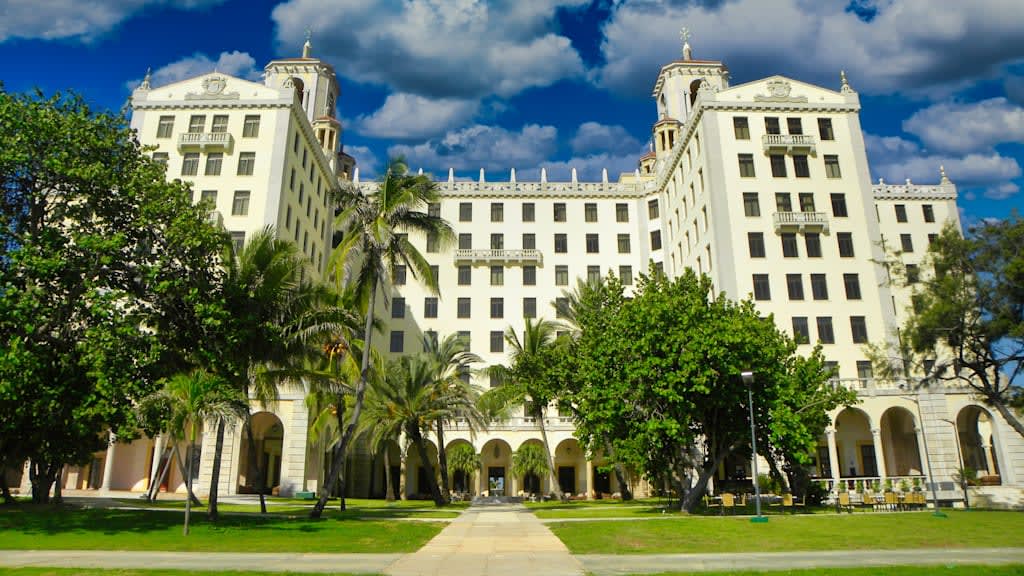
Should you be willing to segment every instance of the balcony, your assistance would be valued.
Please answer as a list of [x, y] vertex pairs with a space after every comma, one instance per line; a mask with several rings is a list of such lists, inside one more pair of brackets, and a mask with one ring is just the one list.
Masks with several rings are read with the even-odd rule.
[[777, 233], [785, 231], [789, 232], [794, 231], [802, 232], [809, 231], [819, 231], [827, 233], [829, 229], [829, 222], [827, 214], [823, 212], [776, 212], [773, 217], [775, 230]]
[[776, 134], [767, 134], [762, 137], [763, 148], [766, 153], [781, 151], [787, 153], [801, 152], [813, 154], [816, 152], [816, 137], [812, 135]]
[[467, 249], [457, 249], [454, 258], [456, 264], [542, 264], [542, 254], [540, 250], [532, 249], [483, 249], [479, 250]]
[[179, 151], [189, 149], [197, 149], [202, 151], [211, 150], [230, 150], [233, 145], [233, 138], [230, 133], [222, 132], [211, 133], [209, 132], [187, 132], [179, 135], [178, 144]]

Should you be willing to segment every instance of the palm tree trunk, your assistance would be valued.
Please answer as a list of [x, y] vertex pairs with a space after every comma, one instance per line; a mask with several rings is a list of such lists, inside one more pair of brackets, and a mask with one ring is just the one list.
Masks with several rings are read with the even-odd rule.
[[421, 462], [426, 471], [427, 482], [435, 505], [439, 507], [444, 506], [445, 502], [441, 494], [435, 474], [433, 466], [429, 460], [425, 442], [417, 425], [411, 425], [407, 427], [407, 432], [417, 447]]
[[189, 447], [190, 447], [186, 469], [187, 474], [186, 479], [186, 486], [189, 497], [186, 498], [185, 512], [183, 532], [184, 537], [189, 535], [189, 526], [191, 511], [192, 480], [191, 479], [192, 465], [194, 450], [194, 442], [190, 442]]
[[264, 480], [257, 456], [253, 429], [252, 424], [252, 415], [250, 411], [246, 418], [246, 429], [247, 429], [249, 469], [252, 473], [253, 482], [259, 497], [261, 514], [266, 514], [267, 512], [264, 491]]
[[395, 498], [391, 476], [390, 463], [389, 447], [385, 442], [384, 455], [385, 479], [386, 486], [385, 493], [385, 500], [388, 502], [394, 502]]
[[408, 443], [406, 442], [404, 447], [400, 446], [400, 467], [399, 490], [399, 500], [407, 500], [407, 470], [408, 448]]
[[451, 498], [449, 488], [449, 476], [445, 446], [443, 426], [443, 419], [436, 420], [438, 448], [438, 455], [441, 484], [441, 494], [445, 503], [450, 502]]
[[195, 495], [192, 490], [190, 469], [192, 457], [191, 456], [191, 452], [187, 455], [188, 459], [188, 464], [184, 463], [180, 450], [177, 450], [177, 461], [179, 472], [182, 476], [186, 486], [187, 498], [189, 500], [197, 506], [202, 506], [201, 502]]
[[[360, 377], [356, 387], [354, 405], [349, 422], [332, 452], [333, 459], [331, 469], [327, 479], [327, 486], [333, 486], [339, 478], [343, 468], [348, 446], [354, 434], [361, 413], [367, 387], [371, 349], [371, 345], [377, 285], [377, 280], [375, 276], [371, 281], [371, 290], [368, 303], [365, 322]], [[328, 493], [325, 489], [310, 514], [310, 518], [320, 518], [327, 503]]]
[[222, 419], [218, 419], [216, 431], [215, 449], [212, 470], [211, 483], [209, 488], [208, 501], [208, 519], [215, 522], [219, 517], [218, 506], [219, 484], [225, 432], [225, 421]]
[[156, 479], [154, 488], [149, 501], [155, 501], [160, 491], [160, 487], [168, 476], [175, 457], [176, 447], [172, 444], [170, 449], [170, 453], [163, 462]]
[[552, 452], [551, 452], [544, 422], [544, 411], [542, 407], [536, 410], [535, 418], [539, 428], [546, 457], [548, 461], [549, 469], [549, 480], [551, 483], [551, 490], [559, 501], [562, 497], [562, 492], [558, 482]]

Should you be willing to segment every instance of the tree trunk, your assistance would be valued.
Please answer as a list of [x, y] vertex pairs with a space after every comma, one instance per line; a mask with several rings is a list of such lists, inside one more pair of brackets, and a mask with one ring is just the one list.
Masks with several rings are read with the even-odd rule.
[[406, 442], [404, 447], [400, 446], [400, 467], [399, 490], [399, 500], [407, 500], [407, 470], [408, 448], [408, 442]]
[[55, 466], [54, 475], [53, 502], [55, 504], [64, 504], [62, 493], [63, 475], [63, 464], [59, 464]]
[[248, 467], [259, 498], [261, 514], [267, 514], [266, 505], [264, 492], [265, 486], [264, 478], [258, 460], [252, 423], [252, 413], [247, 413], [245, 426], [247, 431], [248, 449]]
[[15, 503], [15, 500], [6, 482], [0, 482], [0, 491], [4, 500], [4, 504], [10, 505]]
[[212, 469], [211, 483], [209, 488], [208, 501], [208, 520], [215, 521], [219, 518], [218, 503], [219, 489], [226, 422], [222, 419], [218, 419], [216, 431], [215, 448]]
[[444, 440], [443, 423], [443, 419], [438, 419], [436, 423], [437, 430], [438, 452], [440, 478], [441, 484], [440, 489], [443, 500], [446, 504], [451, 501], [451, 497], [449, 489], [449, 475]]
[[1003, 402], [1001, 398], [990, 398], [991, 403], [1012, 428], [1024, 438], [1024, 425], [1008, 406]]
[[688, 512], [693, 512], [697, 504], [706, 491], [707, 483], [731, 450], [723, 450], [722, 453], [710, 460], [702, 469], [696, 483], [687, 494], [680, 508]]
[[411, 425], [407, 427], [407, 432], [416, 446], [421, 459], [421, 462], [426, 471], [427, 482], [431, 495], [436, 506], [440, 507], [445, 505], [445, 501], [441, 494], [435, 474], [434, 468], [432, 464], [429, 460], [425, 442], [417, 425]]
[[157, 478], [149, 499], [150, 502], [155, 501], [159, 493], [160, 487], [167, 477], [175, 457], [176, 447], [172, 445], [169, 451], [170, 453], [166, 459], [162, 462], [162, 466], [159, 468]]
[[539, 407], [536, 411], [535, 418], [541, 434], [543, 446], [549, 467], [549, 478], [551, 490], [555, 495], [557, 499], [561, 500], [563, 495], [557, 479], [553, 456], [549, 444], [544, 421], [544, 411], [543, 407]]
[[385, 489], [385, 500], [388, 502], [395, 502], [395, 496], [391, 476], [390, 463], [389, 446], [385, 443], [384, 457], [385, 477], [386, 488]]
[[[615, 462], [613, 466], [613, 469], [620, 488], [620, 496], [623, 501], [631, 501], [633, 496], [625, 477], [624, 469], [621, 463]], [[608, 458], [614, 461], [614, 450], [610, 442], [605, 441], [605, 452]], [[591, 481], [591, 479], [588, 479], [588, 488]]]
[[191, 474], [190, 470], [192, 458], [191, 452], [185, 456], [188, 458], [188, 468], [182, 460], [183, 460], [180, 450], [176, 451], [179, 471], [185, 481], [187, 495], [187, 499], [197, 506], [202, 506], [201, 502], [195, 495], [192, 490], [191, 479]]
[[54, 479], [53, 469], [51, 464], [42, 461], [37, 458], [32, 458], [29, 469], [30, 481], [32, 485], [32, 502], [36, 504], [42, 504], [49, 503], [50, 499], [50, 492]]
[[[356, 387], [354, 404], [351, 416], [348, 424], [342, 432], [342, 436], [332, 450], [332, 464], [330, 472], [326, 481], [328, 486], [333, 486], [340, 476], [346, 455], [348, 446], [354, 434], [361, 413], [366, 391], [369, 372], [369, 362], [371, 354], [371, 343], [377, 285], [377, 278], [371, 280], [371, 290], [367, 309], [365, 322], [360, 377]], [[323, 491], [320, 498], [309, 514], [311, 518], [320, 518], [327, 503], [328, 491]]]
[[184, 536], [188, 536], [189, 532], [189, 525], [191, 512], [192, 496], [192, 467], [195, 442], [190, 442], [189, 447], [186, 470], [186, 484], [187, 492], [189, 496], [186, 500], [183, 533]]

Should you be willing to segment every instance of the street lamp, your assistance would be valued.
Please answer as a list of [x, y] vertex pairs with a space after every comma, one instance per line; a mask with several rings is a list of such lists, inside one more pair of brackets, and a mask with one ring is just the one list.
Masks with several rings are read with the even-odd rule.
[[934, 511], [932, 516], [939, 517], [947, 517], [944, 513], [939, 510], [939, 502], [937, 498], [937, 494], [934, 476], [932, 472], [931, 461], [927, 440], [927, 435], [925, 431], [925, 426], [921, 410], [920, 401], [920, 390], [916, 398], [912, 398], [915, 402], [918, 414], [918, 422], [921, 428], [921, 438], [924, 445], [925, 455], [925, 461], [927, 465], [928, 481], [931, 485], [931, 490], [933, 498]]
[[967, 479], [965, 476], [965, 469], [966, 469], [960, 446], [960, 439], [957, 425], [956, 425], [955, 421], [947, 419], [939, 419], [953, 426], [955, 444], [957, 451], [957, 457], [960, 468], [959, 473], [961, 486], [964, 493], [964, 501], [965, 509], [969, 509], [968, 490]]
[[759, 523], [768, 521], [767, 517], [761, 515], [761, 497], [757, 465], [757, 455], [756, 432], [753, 407], [752, 390], [752, 386], [754, 382], [754, 375], [752, 371], [744, 371], [741, 374], [742, 381], [748, 386], [748, 405], [750, 417], [751, 433], [753, 457], [753, 478], [755, 490], [756, 516], [750, 521]]

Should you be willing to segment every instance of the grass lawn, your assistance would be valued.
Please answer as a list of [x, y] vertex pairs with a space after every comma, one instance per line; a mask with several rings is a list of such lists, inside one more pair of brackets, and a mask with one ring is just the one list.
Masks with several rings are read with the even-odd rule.
[[1024, 514], [1017, 512], [981, 511], [948, 511], [948, 518], [936, 518], [927, 512], [878, 514], [806, 515], [774, 516], [765, 524], [750, 523], [749, 518], [692, 516], [645, 521], [555, 522], [548, 525], [573, 553], [584, 554], [755, 552], [964, 547], [1015, 547], [1024, 545]]
[[312, 520], [303, 518], [262, 517], [258, 515], [226, 515], [216, 523], [208, 523], [202, 514], [194, 515], [190, 536], [182, 537], [182, 514], [172, 511], [146, 511], [115, 509], [23, 505], [0, 507], [0, 549], [36, 549], [201, 551], [324, 552], [353, 552], [376, 553], [411, 552], [418, 549], [445, 526], [439, 522], [399, 522], [353, 517]]
[[[428, 501], [397, 501], [389, 504], [382, 500], [358, 499], [347, 499], [345, 513], [338, 511], [339, 502], [335, 499], [329, 502], [324, 516], [343, 518], [407, 518], [452, 519], [458, 516], [461, 511], [468, 507], [469, 503], [453, 503], [439, 509]], [[305, 516], [313, 508], [314, 502], [294, 499], [267, 499], [267, 514], [298, 516]], [[142, 499], [118, 499], [119, 502], [132, 507], [184, 510], [184, 500], [158, 500], [154, 502], [147, 502]], [[257, 501], [251, 504], [219, 503], [218, 510], [223, 513], [259, 513], [259, 505]], [[203, 509], [205, 513], [205, 500]]]
[[[31, 567], [33, 568], [10, 568], [2, 569], [2, 573], [18, 576], [152, 576], [210, 576], [214, 575], [237, 576], [322, 576], [322, 574], [287, 572], [258, 572], [236, 571], [224, 572], [206, 571], [114, 569], [53, 568]], [[335, 576], [354, 576], [344, 573], [331, 573]]]
[[731, 572], [675, 572], [644, 576], [767, 576], [875, 576], [881, 574], [888, 576], [1001, 576], [1024, 575], [1024, 565], [987, 566], [983, 565], [961, 565], [953, 566], [934, 565], [921, 567], [909, 566], [902, 566], [855, 568], [825, 568], [761, 572], [751, 571]]

